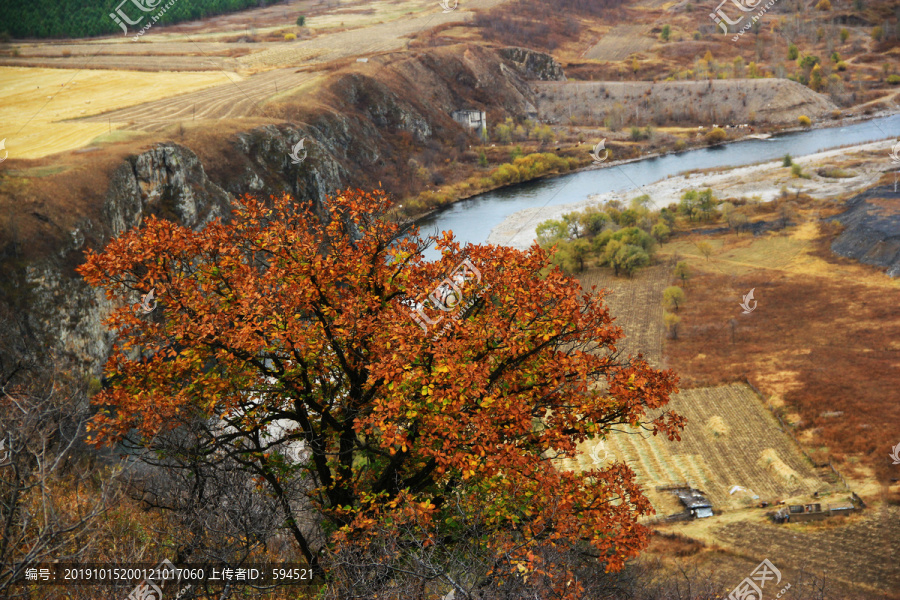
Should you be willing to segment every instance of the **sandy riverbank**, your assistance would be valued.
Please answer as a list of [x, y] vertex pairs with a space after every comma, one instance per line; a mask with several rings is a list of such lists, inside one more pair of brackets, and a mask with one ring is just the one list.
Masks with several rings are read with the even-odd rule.
[[[674, 176], [643, 187], [642, 192], [650, 195], [657, 209], [679, 201], [686, 190], [712, 188], [719, 199], [757, 197], [764, 201], [771, 201], [781, 193], [783, 187], [794, 193], [799, 189], [804, 193], [821, 198], [831, 198], [860, 191], [874, 184], [883, 172], [892, 168], [889, 152], [894, 141], [882, 141], [826, 151], [793, 159], [801, 166], [808, 179], [791, 176], [791, 168], [782, 166], [781, 160], [742, 167]], [[640, 194], [632, 190], [624, 193], [607, 193], [593, 195], [582, 201], [563, 205], [529, 208], [512, 214], [491, 231], [486, 243], [501, 244], [522, 249], [529, 247], [536, 237], [535, 230], [538, 224], [549, 219], [559, 219], [565, 214], [616, 199], [626, 204]], [[815, 172], [822, 167], [837, 167], [854, 174], [853, 177], [842, 178], [822, 177]]]

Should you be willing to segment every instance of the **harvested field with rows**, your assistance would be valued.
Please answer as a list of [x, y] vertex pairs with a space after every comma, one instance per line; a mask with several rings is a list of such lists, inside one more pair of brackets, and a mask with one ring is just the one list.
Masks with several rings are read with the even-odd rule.
[[614, 432], [604, 442], [588, 441], [581, 445], [582, 455], [566, 463], [566, 467], [587, 469], [615, 461], [625, 462], [636, 472], [637, 478], [660, 516], [680, 512], [681, 507], [672, 494], [656, 491], [656, 487], [685, 483], [705, 491], [716, 509], [738, 509], [752, 504], [751, 494], [746, 492], [729, 493], [734, 486], [740, 486], [767, 500], [783, 500], [836, 490], [835, 486], [821, 478], [788, 435], [781, 431], [777, 421], [749, 386], [741, 384], [685, 390], [673, 396], [669, 408], [689, 419], [680, 442], [671, 442], [661, 436], [653, 436], [635, 429]]
[[659, 369], [662, 365], [662, 348], [664, 336], [663, 313], [662, 305], [663, 291], [671, 278], [671, 265], [657, 265], [650, 268], [640, 270], [632, 278], [615, 277], [611, 270], [603, 268], [590, 269], [579, 275], [579, 279], [584, 289], [589, 289], [593, 286], [607, 291], [604, 301], [609, 308], [617, 326], [622, 327], [626, 337], [620, 342], [619, 347], [626, 355], [642, 353], [649, 363]]
[[219, 73], [217, 79], [224, 81], [233, 81], [195, 92], [149, 102], [87, 118], [82, 121], [110, 121], [123, 129], [146, 131], [160, 131], [174, 123], [197, 120], [213, 120], [261, 115], [263, 111], [261, 104], [274, 95], [291, 91], [316, 78], [316, 73], [296, 71], [292, 69], [282, 69], [263, 73], [246, 78], [241, 78], [233, 74]]
[[106, 71], [94, 70], [73, 72], [55, 69], [37, 69], [10, 67], [0, 67], [0, 139], [8, 138], [7, 147], [16, 158], [36, 158], [86, 145], [94, 138], [110, 130], [108, 116], [98, 117], [93, 120], [66, 121], [138, 104], [150, 102], [176, 94], [190, 92], [219, 84], [224, 78], [223, 73], [140, 73], [128, 71]]

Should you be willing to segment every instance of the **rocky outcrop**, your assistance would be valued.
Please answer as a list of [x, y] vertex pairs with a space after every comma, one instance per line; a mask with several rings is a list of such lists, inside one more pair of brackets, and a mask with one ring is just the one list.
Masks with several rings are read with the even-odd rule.
[[831, 249], [837, 254], [868, 264], [885, 268], [890, 277], [900, 276], [900, 193], [893, 191], [893, 186], [880, 186], [858, 195], [847, 202], [848, 210], [829, 219], [840, 222], [846, 229], [832, 242]]
[[553, 81], [565, 81], [566, 77], [562, 68], [559, 64], [551, 55], [520, 47], [510, 47], [499, 50], [499, 54], [513, 64], [522, 77], [528, 80]]
[[304, 133], [292, 127], [267, 126], [238, 135], [233, 147], [244, 154], [245, 169], [231, 184], [234, 189], [227, 190], [212, 181], [197, 156], [189, 149], [171, 142], [160, 144], [138, 155], [130, 157], [116, 169], [109, 182], [101, 208], [96, 215], [81, 220], [57, 252], [34, 261], [25, 268], [25, 279], [28, 289], [28, 310], [21, 316], [38, 339], [51, 342], [53, 349], [98, 375], [115, 339], [102, 323], [114, 307], [101, 291], [91, 288], [71, 270], [71, 265], [79, 263], [86, 245], [100, 249], [109, 240], [134, 227], [139, 227], [148, 215], [155, 215], [198, 230], [217, 218], [229, 218], [233, 195], [259, 191], [267, 195], [287, 192], [319, 202], [342, 181], [340, 169], [321, 149], [311, 149], [317, 168], [305, 164], [310, 156], [299, 165], [293, 165], [287, 154]]

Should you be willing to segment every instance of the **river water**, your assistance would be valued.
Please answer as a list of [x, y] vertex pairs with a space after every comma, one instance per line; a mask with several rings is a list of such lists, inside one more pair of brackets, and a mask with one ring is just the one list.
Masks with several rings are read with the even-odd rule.
[[[513, 213], [527, 208], [549, 206], [583, 201], [593, 194], [633, 190], [637, 196], [641, 187], [690, 170], [723, 167], [738, 167], [780, 158], [787, 154], [798, 157], [846, 145], [853, 145], [900, 136], [900, 113], [844, 126], [810, 130], [776, 136], [766, 140], [746, 140], [711, 148], [700, 148], [603, 168], [585, 170], [557, 177], [519, 184], [483, 194], [459, 202], [419, 223], [423, 235], [451, 229], [459, 243], [484, 244], [491, 230]], [[431, 247], [425, 254], [430, 261], [439, 257]]]

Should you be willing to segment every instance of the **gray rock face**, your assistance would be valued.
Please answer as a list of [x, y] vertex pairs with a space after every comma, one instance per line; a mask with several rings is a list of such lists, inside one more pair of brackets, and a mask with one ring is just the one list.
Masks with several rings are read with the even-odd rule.
[[269, 126], [239, 135], [235, 146], [248, 157], [246, 169], [228, 191], [211, 181], [199, 159], [191, 150], [173, 143], [163, 143], [139, 155], [130, 157], [117, 168], [110, 181], [98, 216], [80, 221], [57, 252], [25, 267], [25, 281], [30, 285], [29, 306], [24, 317], [35, 336], [98, 375], [114, 343], [114, 334], [102, 323], [114, 307], [101, 291], [90, 287], [70, 268], [79, 262], [88, 238], [93, 248], [101, 248], [111, 239], [143, 223], [145, 216], [152, 214], [198, 230], [217, 218], [230, 216], [232, 196], [252, 191], [266, 195], [287, 192], [320, 201], [341, 182], [341, 173], [335, 162], [320, 150], [312, 149], [310, 155], [319, 154], [315, 170], [305, 163], [293, 166], [288, 155], [292, 146], [304, 133], [289, 127], [278, 128]]
[[514, 64], [522, 77], [527, 80], [554, 81], [565, 81], [566, 77], [562, 67], [550, 55], [521, 47], [510, 47], [499, 50], [499, 55]]
[[835, 253], [868, 264], [884, 267], [891, 278], [900, 275], [900, 193], [893, 192], [893, 186], [883, 186], [869, 190], [848, 201], [848, 210], [829, 219], [840, 221], [846, 228], [833, 242], [831, 248]]

